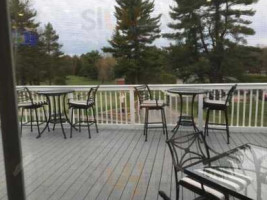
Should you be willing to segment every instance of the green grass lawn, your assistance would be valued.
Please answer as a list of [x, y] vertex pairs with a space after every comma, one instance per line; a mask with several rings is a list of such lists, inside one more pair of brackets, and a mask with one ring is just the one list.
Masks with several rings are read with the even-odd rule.
[[72, 76], [67, 76], [66, 84], [69, 85], [99, 85], [97, 84], [108, 85], [115, 84], [115, 81], [107, 81], [103, 83], [101, 81], [95, 80], [91, 80], [85, 77], [76, 76], [70, 75]]

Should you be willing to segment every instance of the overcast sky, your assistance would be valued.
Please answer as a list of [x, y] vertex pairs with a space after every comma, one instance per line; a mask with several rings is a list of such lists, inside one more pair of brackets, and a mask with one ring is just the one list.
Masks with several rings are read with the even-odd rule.
[[[77, 55], [93, 50], [101, 50], [102, 47], [108, 45], [108, 41], [112, 35], [116, 21], [113, 15], [114, 11], [115, 0], [32, 0], [32, 7], [37, 10], [38, 14], [37, 19], [42, 25], [46, 23], [51, 22], [59, 35], [60, 39], [59, 41], [63, 44], [63, 51], [67, 54], [72, 55], [76, 54]], [[267, 0], [259, 0], [258, 4], [254, 6], [255, 10], [257, 11], [256, 15], [252, 18], [253, 22], [251, 26], [256, 31], [256, 35], [248, 38], [248, 43], [251, 45], [262, 45], [267, 46]], [[173, 5], [173, 0], [155, 0], [155, 15], [161, 13], [162, 13], [161, 26], [162, 33], [170, 31], [167, 26], [167, 23], [171, 20], [168, 14], [169, 10], [169, 5]], [[170, 42], [164, 39], [160, 39], [155, 42], [159, 46], [166, 46]]]

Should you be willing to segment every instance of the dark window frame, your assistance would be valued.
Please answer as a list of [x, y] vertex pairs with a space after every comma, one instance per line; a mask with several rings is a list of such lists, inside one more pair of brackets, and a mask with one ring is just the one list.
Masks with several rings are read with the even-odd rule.
[[21, 147], [18, 124], [18, 118], [16, 98], [15, 88], [16, 86], [15, 79], [13, 54], [11, 44], [10, 23], [8, 5], [8, 0], [1, 0], [0, 3], [0, 59], [1, 63], [0, 68], [0, 111], [3, 149], [7, 187], [7, 194], [9, 200], [18, 200], [16, 199], [25, 200], [24, 180], [22, 158]]

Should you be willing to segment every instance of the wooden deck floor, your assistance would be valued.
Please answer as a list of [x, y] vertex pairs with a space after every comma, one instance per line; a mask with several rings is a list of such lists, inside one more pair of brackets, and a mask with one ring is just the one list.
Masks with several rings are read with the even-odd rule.
[[[92, 129], [92, 139], [89, 139], [85, 128], [82, 133], [74, 132], [74, 138], [64, 140], [59, 128], [54, 132], [44, 133], [41, 139], [35, 139], [36, 133], [32, 133], [28, 130], [24, 129], [22, 140], [25, 180], [26, 195], [28, 200], [68, 200], [72, 199], [79, 200], [85, 199], [96, 200], [124, 200], [129, 199], [140, 200], [144, 199], [149, 200], [154, 200], [161, 199], [158, 195], [158, 190], [163, 190], [174, 199], [174, 184], [173, 173], [170, 154], [165, 142], [165, 138], [159, 130], [150, 130], [148, 137], [148, 142], [144, 142], [144, 138], [141, 126], [129, 127], [101, 126], [99, 135]], [[226, 144], [225, 133], [213, 132], [208, 138], [208, 143], [214, 148], [218, 150], [225, 151], [245, 143], [252, 143], [267, 146], [267, 134], [253, 133], [231, 133], [231, 145]], [[0, 153], [0, 199], [7, 199], [2, 154], [2, 147]], [[194, 194], [188, 191], [182, 191], [183, 199], [188, 200], [192, 199]]]

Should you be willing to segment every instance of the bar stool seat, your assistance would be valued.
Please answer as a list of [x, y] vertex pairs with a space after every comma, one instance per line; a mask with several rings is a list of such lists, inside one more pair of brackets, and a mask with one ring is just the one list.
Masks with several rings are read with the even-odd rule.
[[87, 101], [83, 101], [79, 100], [80, 101], [76, 100], [78, 101], [72, 100], [71, 101], [70, 99], [69, 104], [71, 107], [75, 107], [88, 108], [94, 104], [94, 101], [92, 100]]
[[47, 103], [46, 101], [36, 101], [30, 102], [30, 101], [28, 102], [19, 102], [18, 104], [18, 108], [23, 108], [21, 107], [28, 108], [37, 108], [41, 107], [48, 104]]
[[152, 108], [162, 107], [166, 106], [166, 103], [164, 101], [160, 100], [146, 100], [139, 106], [143, 108], [144, 107], [154, 107]]

